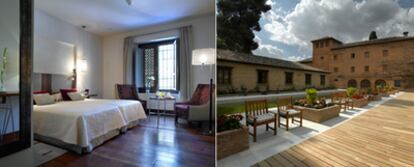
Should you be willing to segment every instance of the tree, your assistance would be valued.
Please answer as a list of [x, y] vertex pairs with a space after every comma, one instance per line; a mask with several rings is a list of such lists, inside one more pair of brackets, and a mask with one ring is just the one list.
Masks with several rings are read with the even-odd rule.
[[370, 35], [369, 36], [369, 40], [372, 40], [377, 39], [376, 31], [371, 31]]
[[218, 7], [217, 24], [217, 47], [220, 49], [226, 49], [238, 52], [249, 53], [258, 48], [258, 44], [253, 40], [255, 36], [253, 31], [260, 31], [261, 27], [259, 23], [262, 13], [266, 12], [271, 9], [271, 5], [266, 5], [266, 0], [218, 0], [217, 7]]

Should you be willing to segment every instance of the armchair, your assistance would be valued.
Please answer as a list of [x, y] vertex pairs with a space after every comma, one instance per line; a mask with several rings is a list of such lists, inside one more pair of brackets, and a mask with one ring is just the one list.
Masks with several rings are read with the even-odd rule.
[[[198, 84], [198, 85], [190, 100], [186, 102], [178, 102], [174, 104], [175, 114], [175, 123], [178, 123], [178, 118], [184, 119], [188, 121], [189, 126], [191, 122], [196, 121], [208, 121], [209, 119], [209, 84]], [[214, 86], [213, 84], [213, 90], [211, 91], [214, 91]]]
[[147, 105], [146, 101], [139, 98], [135, 85], [117, 84], [116, 83], [117, 91], [119, 99], [131, 100], [135, 100], [139, 101], [142, 105], [144, 109], [146, 114], [148, 114]]

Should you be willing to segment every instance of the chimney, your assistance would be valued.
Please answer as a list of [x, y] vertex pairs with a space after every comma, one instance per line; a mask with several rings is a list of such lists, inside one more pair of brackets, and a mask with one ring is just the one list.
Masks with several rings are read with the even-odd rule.
[[404, 37], [408, 37], [408, 33], [410, 32], [407, 31], [405, 32], [403, 32]]

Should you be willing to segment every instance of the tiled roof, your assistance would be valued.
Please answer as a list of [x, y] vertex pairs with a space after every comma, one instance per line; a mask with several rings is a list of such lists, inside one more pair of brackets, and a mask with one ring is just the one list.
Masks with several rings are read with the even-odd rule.
[[313, 58], [311, 57], [309, 58], [308, 58], [298, 61], [300, 63], [308, 63], [313, 61]]
[[227, 50], [218, 50], [217, 59], [221, 60], [244, 63], [249, 64], [253, 64], [270, 66], [274, 67], [290, 69], [308, 71], [316, 72], [329, 73], [329, 72], [316, 68], [296, 62], [279, 59], [260, 56], [255, 55], [251, 54], [239, 53]]
[[332, 50], [339, 49], [347, 48], [351, 47], [355, 47], [365, 45], [379, 44], [393, 42], [408, 40], [414, 40], [414, 37], [387, 37], [389, 38], [384, 38], [371, 40], [356, 42], [351, 43], [347, 43], [340, 45], [337, 46], [332, 48]]

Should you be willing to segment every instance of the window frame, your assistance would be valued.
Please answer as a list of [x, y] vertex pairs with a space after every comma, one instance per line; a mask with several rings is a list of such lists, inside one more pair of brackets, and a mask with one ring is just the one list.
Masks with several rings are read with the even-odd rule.
[[305, 73], [305, 85], [312, 85], [312, 74], [308, 73]]
[[325, 86], [326, 84], [326, 75], [322, 75], [324, 74], [320, 75], [320, 85]]
[[[231, 80], [232, 75], [232, 71], [233, 67], [225, 66], [217, 66], [217, 84], [227, 85], [231, 85], [232, 83], [232, 78]], [[220, 80], [219, 75], [220, 77], [219, 73], [223, 70], [228, 71], [229, 76], [228, 83], [219, 81], [221, 80], [224, 81], [224, 75], [222, 80], [221, 78]]]
[[351, 73], [355, 73], [355, 66], [351, 66], [350, 71]]
[[[268, 84], [268, 80], [269, 70], [256, 69], [258, 70], [256, 70], [257, 74], [257, 83], [260, 84]], [[266, 77], [263, 79], [261, 74], [265, 74], [264, 76]]]
[[[293, 85], [294, 83], [294, 72], [285, 72], [285, 85]], [[290, 76], [290, 78], [288, 81], [288, 76]]]
[[364, 72], [369, 72], [370, 71], [370, 67], [368, 66], [364, 66]]
[[[179, 67], [180, 59], [180, 54], [179, 50], [180, 46], [180, 39], [178, 38], [174, 38], [172, 39], [164, 40], [160, 41], [144, 43], [142, 44], [138, 44], [138, 48], [142, 49], [142, 52], [145, 52], [145, 48], [146, 49], [152, 48], [155, 49], [154, 61], [155, 63], [154, 68], [155, 82], [154, 86], [150, 88], [150, 93], [154, 93], [157, 91], [169, 92], [174, 93], [178, 93], [180, 90], [180, 65]], [[158, 63], [159, 57], [158, 53], [160, 44], [161, 45], [165, 45], [171, 44], [175, 43], [176, 47], [176, 77], [175, 81], [176, 87], [176, 89], [174, 90], [163, 89], [159, 89], [159, 67]], [[144, 67], [141, 68], [145, 68], [145, 57], [145, 53], [141, 54], [143, 55], [141, 59], [144, 63]], [[142, 77], [143, 75], [144, 89], [145, 87], [145, 69], [143, 71]], [[133, 67], [134, 68], [133, 73], [133, 80], [135, 83], [135, 78], [136, 74], [135, 73], [135, 68], [137, 67]], [[135, 58], [133, 61], [134, 66], [135, 66]]]

